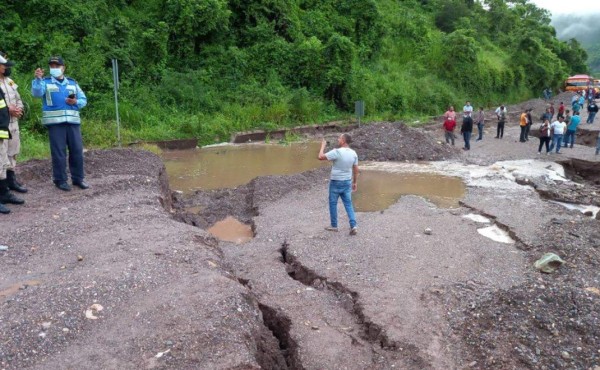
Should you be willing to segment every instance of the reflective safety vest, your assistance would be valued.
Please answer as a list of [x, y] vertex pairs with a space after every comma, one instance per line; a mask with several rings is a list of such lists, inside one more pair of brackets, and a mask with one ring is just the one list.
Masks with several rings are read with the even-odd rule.
[[4, 94], [0, 88], [0, 140], [4, 139], [8, 139], [10, 135], [8, 130], [10, 122], [10, 115], [8, 106], [5, 99]]
[[[36, 97], [41, 97], [43, 102], [42, 125], [50, 125], [66, 123], [73, 124], [81, 124], [79, 108], [86, 105], [87, 100], [83, 92], [75, 80], [65, 77], [62, 82], [52, 77], [47, 77], [42, 80], [35, 79], [32, 83], [32, 94]], [[65, 102], [69, 95], [75, 95], [78, 101], [78, 105], [70, 105]]]

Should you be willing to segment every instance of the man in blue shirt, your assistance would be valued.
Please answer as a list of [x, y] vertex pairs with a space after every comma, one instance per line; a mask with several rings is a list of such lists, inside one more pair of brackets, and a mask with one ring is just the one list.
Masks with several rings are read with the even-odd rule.
[[31, 91], [34, 97], [41, 98], [43, 103], [42, 124], [48, 128], [49, 133], [53, 172], [53, 181], [58, 188], [64, 191], [72, 190], [67, 181], [66, 165], [67, 161], [67, 147], [69, 152], [68, 159], [72, 184], [86, 190], [89, 186], [84, 180], [84, 170], [83, 145], [80, 128], [81, 121], [79, 112], [87, 103], [87, 98], [75, 80], [64, 75], [65, 65], [63, 58], [58, 55], [49, 59], [50, 77], [44, 77], [44, 71], [40, 68], [36, 69]]
[[339, 148], [324, 153], [326, 141], [323, 139], [318, 157], [319, 160], [328, 160], [333, 162], [330, 180], [329, 193], [330, 226], [325, 229], [329, 231], [338, 231], [337, 220], [337, 210], [338, 198], [341, 198], [348, 216], [350, 225], [350, 235], [357, 235], [357, 224], [351, 198], [351, 192], [357, 190], [358, 165], [358, 158], [356, 152], [349, 147], [351, 140], [351, 136], [346, 133], [339, 136], [338, 141]]
[[579, 112], [575, 112], [577, 113], [574, 113], [567, 127], [567, 129], [566, 133], [564, 137], [564, 147], [566, 148], [569, 144], [570, 142], [570, 148], [573, 148], [575, 139], [575, 134], [578, 126], [581, 122], [581, 118]]

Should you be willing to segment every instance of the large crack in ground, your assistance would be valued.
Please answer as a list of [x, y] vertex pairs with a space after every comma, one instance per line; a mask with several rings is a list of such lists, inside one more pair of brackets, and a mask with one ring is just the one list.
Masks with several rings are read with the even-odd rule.
[[[277, 340], [279, 345], [279, 350], [285, 362], [285, 367], [278, 367], [295, 370], [300, 370], [304, 369], [298, 354], [298, 346], [290, 334], [291, 320], [280, 311], [274, 308], [259, 302], [259, 308], [262, 313], [263, 321], [266, 326]], [[262, 367], [267, 369], [271, 367], [267, 367], [261, 364]], [[283, 366], [284, 364], [279, 365]]]
[[[430, 364], [420, 354], [420, 350], [413, 344], [392, 340], [381, 326], [375, 323], [365, 314], [365, 310], [359, 300], [359, 294], [338, 282], [331, 281], [303, 265], [293, 254], [288, 251], [289, 244], [285, 240], [280, 247], [281, 261], [285, 265], [286, 271], [290, 277], [306, 286], [324, 291], [334, 295], [340, 303], [340, 306], [354, 318], [356, 329], [360, 337], [370, 345], [373, 355], [373, 364], [387, 363], [389, 359], [396, 358], [400, 355], [411, 362], [411, 366], [421, 369], [431, 368]], [[352, 338], [353, 342], [358, 342], [357, 338]]]
[[[287, 242], [283, 242], [279, 250], [281, 256], [280, 260], [290, 278], [306, 286], [330, 295], [329, 304], [337, 312], [350, 318], [352, 330], [345, 330], [329, 325], [334, 329], [351, 339], [353, 346], [360, 346], [369, 353], [373, 368], [390, 368], [392, 363], [408, 364], [403, 368], [413, 368], [424, 369], [433, 367], [429, 358], [420, 348], [409, 342], [392, 339], [384, 327], [376, 323], [368, 316], [357, 291], [353, 291], [341, 282], [331, 280], [305, 266], [291, 251]], [[291, 189], [306, 188], [311, 186], [323, 176], [320, 170], [292, 176], [257, 178], [248, 184], [237, 188], [207, 192], [198, 192], [186, 201], [186, 206], [193, 206], [195, 200], [208, 206], [194, 216], [194, 226], [203, 227], [226, 215], [233, 214], [244, 222], [252, 225], [255, 232], [254, 217], [259, 215], [259, 205], [279, 199]], [[261, 319], [266, 331], [256, 338], [257, 350], [256, 360], [262, 368], [304, 369], [300, 350], [309, 347], [310, 339], [293, 330], [296, 323], [294, 315], [288, 315], [285, 309], [278, 307], [277, 301], [260, 301], [255, 293], [251, 293], [261, 313]], [[496, 226], [506, 232], [516, 243], [517, 248], [527, 252], [534, 247], [523, 240], [511, 226], [499, 221], [497, 217], [461, 201], [460, 205], [476, 213], [491, 219]], [[253, 285], [251, 280], [239, 278], [236, 280], [251, 291]], [[175, 199], [175, 207], [183, 210], [182, 199]], [[179, 221], [190, 221], [181, 217]], [[277, 354], [273, 355], [275, 349]]]
[[518, 235], [510, 226], [504, 223], [500, 222], [496, 216], [477, 208], [462, 201], [459, 201], [459, 205], [466, 208], [475, 213], [481, 216], [485, 217], [489, 219], [499, 228], [507, 233], [509, 237], [515, 241], [517, 248], [525, 251], [531, 249], [531, 246], [522, 239]]
[[[297, 351], [297, 345], [290, 335], [291, 320], [280, 311], [261, 302], [257, 296], [252, 290], [252, 286], [250, 280], [239, 277], [234, 273], [232, 268], [222, 266], [226, 273], [226, 276], [237, 282], [247, 290], [246, 298], [253, 303], [261, 313], [261, 320], [264, 330], [256, 335], [256, 349], [255, 358], [260, 367], [266, 369], [303, 369]], [[217, 239], [213, 237], [196, 235], [194, 239], [197, 243], [205, 245], [209, 249], [217, 256], [222, 259], [225, 257]]]

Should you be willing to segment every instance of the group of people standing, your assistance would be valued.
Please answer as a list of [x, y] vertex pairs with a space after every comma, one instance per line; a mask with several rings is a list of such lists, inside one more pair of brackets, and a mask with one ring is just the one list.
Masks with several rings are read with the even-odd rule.
[[[463, 117], [462, 124], [460, 128], [460, 132], [463, 137], [464, 143], [463, 150], [470, 150], [470, 142], [474, 126], [475, 124], [478, 129], [478, 137], [475, 141], [479, 141], [483, 139], [483, 132], [485, 120], [484, 112], [481, 106], [474, 119], [473, 120], [474, 108], [468, 100], [463, 108]], [[446, 143], [455, 145], [455, 136], [454, 131], [457, 126], [456, 117], [456, 113], [453, 106], [450, 106], [444, 114], [444, 121], [443, 128], [445, 132], [445, 137]]]
[[[470, 142], [474, 127], [476, 125], [478, 132], [477, 142], [483, 140], [484, 129], [485, 125], [485, 115], [484, 108], [480, 107], [478, 111], [474, 113], [474, 109], [469, 100], [465, 102], [462, 115], [462, 123], [460, 128], [460, 132], [463, 137], [464, 143], [463, 150], [470, 150]], [[447, 144], [455, 145], [455, 135], [454, 131], [457, 126], [457, 118], [454, 106], [449, 106], [448, 110], [444, 114], [444, 119], [443, 128], [445, 136], [445, 140]], [[498, 119], [496, 138], [502, 138], [504, 134], [504, 127], [506, 122], [507, 112], [506, 108], [502, 105], [496, 109], [495, 113]]]
[[[538, 154], [545, 145], [547, 155], [554, 150], [559, 155], [561, 147], [568, 147], [573, 148], [577, 129], [582, 120], [580, 112], [586, 101], [583, 94], [578, 92], [572, 97], [571, 108], [573, 113], [561, 102], [558, 108], [558, 112], [555, 111], [554, 103], [551, 101], [540, 118], [541, 121]], [[476, 141], [482, 140], [485, 122], [485, 114], [482, 106], [475, 114], [472, 106], [468, 100], [463, 108], [462, 123], [460, 130], [464, 140], [463, 150], [470, 150], [470, 141], [475, 123], [478, 129], [478, 137]], [[443, 129], [446, 143], [454, 145], [456, 137], [454, 132], [457, 126], [457, 114], [451, 105], [444, 114]], [[523, 143], [529, 141], [529, 134], [534, 122], [532, 114], [533, 108], [525, 108], [520, 115], [520, 134], [519, 141]], [[497, 118], [496, 138], [503, 139], [507, 117], [507, 108], [503, 104], [494, 111]], [[587, 100], [588, 117], [586, 123], [592, 124], [598, 111], [596, 101], [592, 98]], [[596, 150], [596, 155], [600, 154], [600, 137], [599, 135]]]
[[[86, 96], [75, 80], [64, 75], [65, 65], [63, 58], [57, 55], [48, 61], [50, 76], [45, 77], [43, 68], [36, 68], [30, 91], [34, 97], [42, 99], [42, 123], [48, 130], [52, 160], [53, 180], [56, 187], [64, 191], [70, 191], [71, 187], [67, 182], [67, 160], [69, 165], [72, 183], [82, 189], [86, 189], [90, 187], [84, 180], [83, 153], [83, 144], [81, 135], [79, 110], [87, 104]], [[15, 169], [21, 145], [19, 127], [19, 119], [24, 115], [24, 106], [16, 83], [10, 77], [14, 64], [4, 52], [0, 52], [0, 214], [8, 214], [11, 210], [5, 204], [25, 204], [24, 200], [18, 197], [12, 192], [27, 193], [28, 189], [17, 181]]]

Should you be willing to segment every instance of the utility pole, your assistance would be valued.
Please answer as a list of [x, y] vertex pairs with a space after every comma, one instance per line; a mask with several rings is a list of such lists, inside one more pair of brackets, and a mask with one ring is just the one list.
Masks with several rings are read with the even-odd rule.
[[115, 108], [116, 114], [117, 132], [118, 146], [120, 147], [122, 146], [120, 130], [120, 120], [118, 100], [119, 78], [118, 66], [118, 62], [116, 58], [113, 58], [112, 61], [113, 80], [114, 88]]

